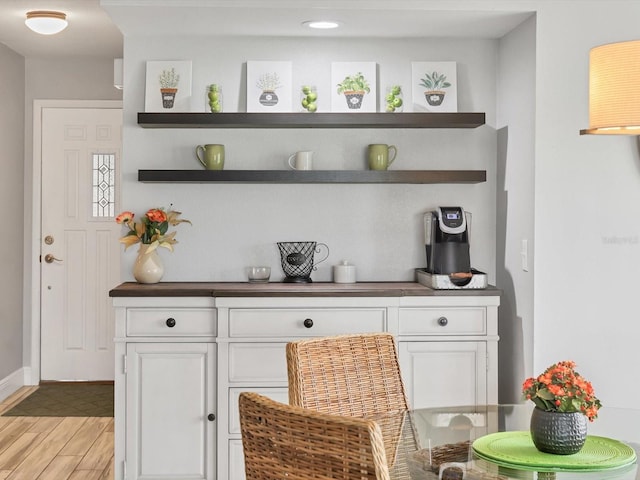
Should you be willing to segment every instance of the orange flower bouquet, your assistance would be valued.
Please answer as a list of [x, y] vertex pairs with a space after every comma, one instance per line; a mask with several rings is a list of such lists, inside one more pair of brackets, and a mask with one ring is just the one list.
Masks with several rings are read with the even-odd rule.
[[173, 251], [173, 245], [178, 242], [175, 239], [176, 232], [167, 233], [170, 226], [175, 226], [181, 223], [192, 223], [188, 220], [179, 218], [181, 212], [175, 211], [170, 209], [166, 212], [161, 208], [155, 208], [147, 211], [145, 215], [141, 217], [139, 221], [134, 221], [134, 214], [129, 211], [124, 211], [116, 217], [116, 222], [127, 226], [129, 230], [127, 234], [120, 238], [120, 242], [125, 245], [125, 250], [129, 247], [135, 244], [140, 243], [148, 245], [146, 252], [149, 253], [159, 247], [167, 248], [168, 250]]
[[533, 401], [537, 408], [545, 411], [556, 412], [579, 412], [585, 415], [591, 423], [597, 417], [599, 408], [602, 406], [600, 401], [595, 395], [594, 390], [590, 382], [585, 380], [575, 369], [575, 362], [566, 360], [552, 365], [536, 378], [529, 378], [523, 383], [522, 390], [525, 398]]

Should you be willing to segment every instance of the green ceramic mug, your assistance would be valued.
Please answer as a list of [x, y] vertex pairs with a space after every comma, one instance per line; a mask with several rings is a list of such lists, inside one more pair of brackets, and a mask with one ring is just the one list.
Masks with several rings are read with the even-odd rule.
[[205, 168], [209, 170], [224, 170], [225, 150], [224, 145], [220, 144], [207, 144], [205, 145], [198, 145], [196, 148], [196, 157]]
[[386, 170], [392, 164], [396, 157], [397, 151], [396, 147], [394, 145], [378, 144], [370, 144], [368, 147], [368, 165], [371, 170]]

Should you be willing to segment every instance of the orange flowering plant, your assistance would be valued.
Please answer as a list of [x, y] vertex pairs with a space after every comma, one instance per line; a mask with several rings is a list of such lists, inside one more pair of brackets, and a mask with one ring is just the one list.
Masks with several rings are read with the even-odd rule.
[[552, 365], [536, 378], [527, 378], [523, 384], [522, 389], [525, 398], [533, 401], [536, 407], [545, 411], [568, 412], [581, 412], [592, 422], [597, 416], [601, 403], [595, 395], [594, 390], [590, 382], [585, 380], [575, 369], [575, 362], [567, 360]]
[[170, 209], [167, 211], [161, 208], [155, 208], [147, 211], [145, 215], [141, 217], [139, 221], [134, 221], [134, 213], [128, 211], [124, 211], [116, 217], [116, 222], [127, 226], [129, 230], [127, 234], [120, 238], [120, 242], [125, 245], [125, 251], [128, 247], [137, 243], [141, 243], [150, 245], [146, 252], [150, 252], [159, 247], [164, 247], [173, 252], [173, 246], [176, 242], [175, 237], [176, 232], [167, 233], [169, 226], [175, 226], [181, 223], [192, 223], [188, 220], [179, 218], [181, 212], [175, 211]]

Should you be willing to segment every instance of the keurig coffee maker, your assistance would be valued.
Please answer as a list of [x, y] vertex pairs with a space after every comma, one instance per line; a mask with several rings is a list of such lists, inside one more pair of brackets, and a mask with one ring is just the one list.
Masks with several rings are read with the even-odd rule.
[[487, 287], [487, 274], [471, 268], [469, 243], [471, 220], [471, 214], [464, 211], [462, 207], [438, 207], [437, 209], [426, 212], [424, 216], [425, 238], [427, 269], [416, 269], [416, 276], [419, 283], [434, 289], [479, 289]]
[[424, 218], [425, 224], [425, 240], [427, 263], [427, 271], [433, 274], [443, 274], [447, 275], [461, 273], [470, 273], [471, 269], [470, 263], [469, 242], [470, 214], [459, 207], [438, 207], [437, 209], [426, 213]]

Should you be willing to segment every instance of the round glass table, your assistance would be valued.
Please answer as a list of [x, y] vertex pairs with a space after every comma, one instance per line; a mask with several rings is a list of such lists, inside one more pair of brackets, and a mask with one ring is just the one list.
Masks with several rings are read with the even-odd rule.
[[[585, 479], [594, 480], [640, 480], [637, 459], [640, 455], [640, 409], [602, 408], [597, 419], [588, 425], [587, 443], [579, 453], [572, 455], [559, 455], [543, 454], [535, 449], [528, 434], [533, 403], [515, 405], [493, 405], [415, 409], [406, 413], [402, 426], [402, 440], [393, 443], [393, 447], [386, 450], [392, 479], [409, 478], [413, 480], [479, 480], [538, 479], [561, 480]], [[386, 428], [384, 421], [381, 426], [387, 444]]]

